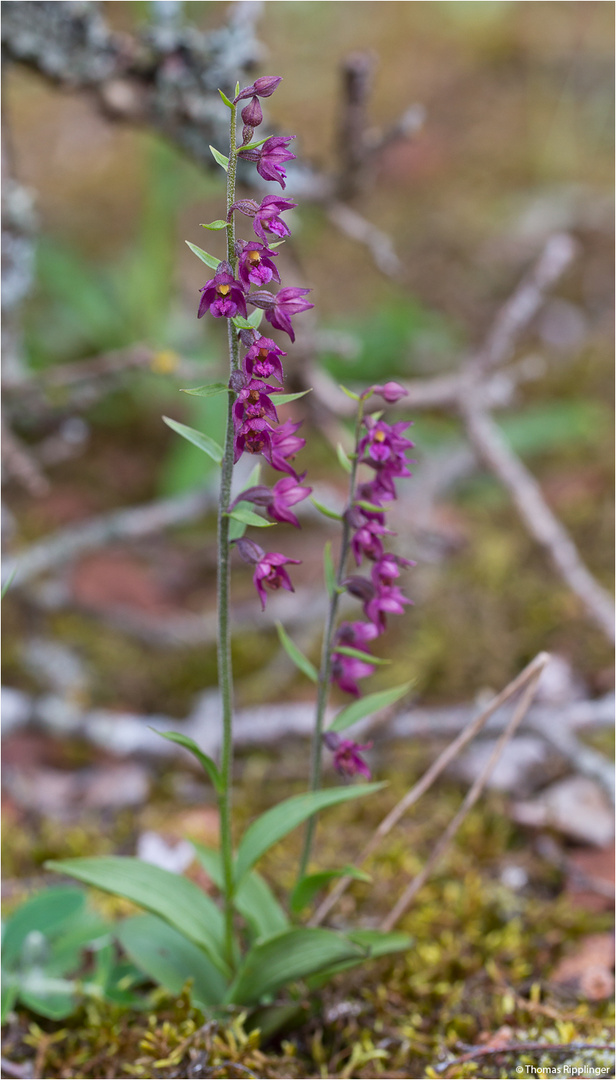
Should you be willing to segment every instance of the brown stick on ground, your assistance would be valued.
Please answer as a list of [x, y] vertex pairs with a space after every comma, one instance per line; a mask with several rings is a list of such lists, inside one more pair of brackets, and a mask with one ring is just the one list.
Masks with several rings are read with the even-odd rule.
[[[493, 770], [507, 745], [525, 716], [534, 696], [541, 673], [542, 667], [529, 681], [518, 705], [486, 764], [469, 790], [459, 810], [452, 820], [421, 871], [410, 883], [389, 914], [382, 922], [379, 928], [385, 932], [391, 931], [410, 905], [415, 896], [445, 852], [466, 816], [478, 800]], [[544, 664], [550, 659], [546, 654]]]
[[[406, 812], [431, 786], [452, 761], [456, 758], [467, 743], [475, 737], [487, 722], [490, 717], [517, 692], [539, 676], [550, 659], [549, 654], [541, 652], [521, 673], [482, 710], [446, 748], [418, 781], [396, 805], [382, 821], [356, 861], [356, 865], [360, 866], [376, 851], [382, 840], [394, 827]], [[308, 925], [319, 926], [338, 901], [353, 879], [350, 875], [341, 878], [319, 907]]]

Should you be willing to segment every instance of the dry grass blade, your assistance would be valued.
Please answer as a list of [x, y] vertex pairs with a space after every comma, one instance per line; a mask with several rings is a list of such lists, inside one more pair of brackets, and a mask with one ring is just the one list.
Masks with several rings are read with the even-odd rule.
[[442, 857], [465, 818], [480, 797], [493, 770], [507, 745], [517, 730], [533, 700], [541, 673], [541, 668], [527, 684], [520, 701], [488, 760], [468, 792], [459, 810], [452, 820], [421, 871], [410, 883], [386, 918], [381, 922], [380, 929], [386, 932], [391, 930], [406, 911], [417, 893]]
[[[444, 750], [419, 780], [403, 797], [381, 822], [356, 862], [359, 867], [374, 853], [381, 841], [391, 830], [406, 812], [424, 794], [467, 744], [479, 733], [490, 717], [514, 695], [531, 681], [535, 682], [550, 659], [549, 654], [542, 652], [483, 709]], [[341, 878], [331, 892], [320, 905], [310, 922], [312, 926], [320, 925], [340, 898], [353, 879], [349, 875]]]

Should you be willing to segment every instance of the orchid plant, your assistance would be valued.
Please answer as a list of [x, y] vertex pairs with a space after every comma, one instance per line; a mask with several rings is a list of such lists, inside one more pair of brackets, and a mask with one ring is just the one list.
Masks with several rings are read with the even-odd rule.
[[[403, 697], [410, 684], [363, 696], [358, 684], [385, 661], [371, 654], [371, 644], [386, 631], [388, 616], [402, 613], [409, 601], [397, 584], [402, 571], [413, 563], [387, 551], [386, 513], [396, 495], [396, 480], [410, 476], [406, 454], [413, 445], [406, 436], [407, 423], [388, 423], [379, 406], [397, 403], [406, 392], [394, 382], [371, 386], [362, 395], [346, 390], [357, 406], [354, 443], [349, 454], [340, 445], [337, 458], [349, 477], [347, 509], [341, 515], [312, 500], [327, 517], [339, 520], [342, 538], [336, 566], [328, 542], [324, 555], [324, 577], [329, 599], [319, 671], [278, 624], [281, 644], [298, 668], [318, 687], [308, 792], [281, 801], [252, 822], [235, 844], [232, 815], [233, 724], [233, 676], [231, 658], [230, 583], [233, 552], [253, 568], [253, 582], [263, 610], [271, 590], [293, 590], [292, 573], [299, 560], [261, 546], [246, 534], [248, 529], [300, 524], [293, 507], [313, 494], [294, 460], [305, 445], [298, 421], [279, 422], [278, 408], [303, 395], [283, 393], [283, 348], [259, 329], [263, 315], [269, 326], [295, 342], [294, 318], [312, 307], [305, 287], [283, 286], [276, 263], [279, 246], [291, 232], [282, 215], [297, 203], [270, 193], [259, 201], [235, 197], [237, 161], [252, 162], [263, 180], [285, 187], [292, 137], [253, 138], [263, 119], [261, 100], [274, 93], [282, 79], [264, 75], [223, 101], [230, 113], [229, 155], [211, 149], [226, 176], [226, 214], [204, 228], [226, 233], [226, 259], [221, 261], [191, 242], [190, 248], [214, 273], [201, 289], [198, 316], [226, 320], [229, 352], [229, 380], [189, 390], [198, 396], [228, 395], [226, 439], [222, 447], [209, 436], [165, 417], [167, 424], [220, 465], [218, 529], [218, 671], [223, 727], [220, 763], [215, 762], [184, 734], [169, 731], [165, 736], [194, 754], [215, 791], [220, 812], [220, 851], [195, 844], [196, 854], [220, 894], [220, 904], [190, 880], [131, 857], [82, 858], [50, 863], [53, 869], [130, 900], [149, 913], [122, 920], [116, 935], [129, 957], [156, 980], [176, 992], [190, 978], [194, 1001], [209, 1009], [228, 1004], [258, 1009], [259, 1025], [279, 991], [305, 979], [312, 988], [341, 969], [410, 945], [406, 935], [359, 929], [345, 932], [299, 924], [300, 917], [331, 879], [344, 874], [367, 879], [351, 867], [315, 871], [311, 864], [317, 814], [328, 807], [378, 791], [362, 753], [370, 748], [345, 736], [352, 724]], [[306, 831], [296, 884], [284, 908], [255, 867], [265, 853], [292, 830], [303, 825]], [[272, 484], [261, 483], [259, 464], [244, 489], [232, 499], [233, 469], [243, 455], [254, 455], [281, 476]], [[323, 748], [332, 752], [334, 769], [346, 779], [358, 776], [369, 782], [322, 787]], [[324, 730], [332, 683], [353, 698]], [[344, 596], [359, 600], [365, 618], [339, 622], [340, 603]], [[235, 225], [241, 217], [250, 219], [256, 239], [238, 238]], [[239, 107], [243, 124], [240, 142], [237, 137]], [[370, 573], [358, 573], [365, 562]]]

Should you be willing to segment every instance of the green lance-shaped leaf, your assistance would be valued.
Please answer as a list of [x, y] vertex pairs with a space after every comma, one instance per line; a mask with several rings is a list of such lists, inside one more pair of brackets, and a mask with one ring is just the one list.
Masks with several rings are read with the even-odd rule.
[[185, 241], [190, 250], [203, 262], [209, 267], [215, 270], [217, 270], [221, 260], [211, 255], [196, 245], [188, 241]]
[[252, 329], [254, 328], [247, 318], [237, 315], [238, 316], [233, 316], [231, 320], [234, 326], [238, 329]]
[[337, 443], [337, 457], [343, 469], [349, 474], [352, 472], [352, 459], [348, 456], [341, 443]]
[[324, 546], [324, 578], [328, 594], [331, 598], [337, 590], [336, 574], [332, 554], [332, 543], [330, 539]]
[[347, 935], [352, 942], [367, 950], [368, 955], [363, 957], [342, 962], [331, 967], [326, 968], [319, 973], [307, 979], [308, 985], [311, 990], [315, 990], [326, 984], [334, 975], [379, 957], [397, 952], [407, 951], [413, 945], [413, 939], [407, 935], [399, 932], [391, 932], [385, 933], [375, 930], [350, 931]]
[[328, 807], [375, 792], [386, 785], [382, 783], [371, 783], [327, 789], [315, 792], [310, 792], [288, 798], [267, 811], [253, 822], [246, 831], [240, 843], [236, 857], [235, 878], [238, 885], [245, 875], [267, 850], [314, 814]]
[[360, 396], [343, 385], [339, 383], [340, 389], [344, 392], [346, 396], [355, 401], [359, 401], [361, 400]]
[[242, 146], [241, 150], [251, 150], [257, 148], [267, 141], [271, 136], [266, 136], [261, 139], [257, 141], [251, 143], [246, 146]]
[[125, 919], [116, 927], [115, 935], [128, 955], [141, 970], [172, 993], [178, 994], [190, 978], [192, 981], [190, 996], [200, 1006], [210, 1006], [220, 1004], [227, 989], [226, 980], [201, 949], [180, 932], [158, 917], [149, 914], [136, 916]]
[[248, 1005], [257, 1002], [265, 996], [274, 993], [286, 984], [296, 981], [334, 964], [360, 957], [366, 952], [363, 948], [346, 937], [333, 931], [320, 928], [292, 928], [255, 945], [248, 954], [229, 992], [227, 1000], [232, 1004]]
[[[234, 895], [233, 902], [236, 909], [248, 922], [257, 938], [269, 937], [288, 927], [289, 920], [263, 877], [253, 870], [246, 876]], [[222, 893], [224, 886], [224, 879], [220, 852], [193, 841], [197, 857], [216, 886]]]
[[348, 656], [359, 659], [376, 666], [388, 665], [393, 661], [374, 656], [373, 655], [361, 650], [354, 648], [350, 646], [336, 645], [333, 651]]
[[170, 731], [166, 732], [159, 731], [153, 728], [149, 728], [156, 734], [183, 747], [193, 754], [200, 764], [209, 778], [214, 788], [218, 793], [221, 791], [222, 781], [218, 768], [214, 761], [198, 747], [197, 743], [191, 738], [182, 733]]
[[317, 893], [333, 879], [347, 876], [368, 883], [372, 880], [368, 874], [352, 866], [347, 866], [342, 869], [323, 871], [303, 877], [299, 880], [294, 888], [290, 898], [290, 907], [293, 914], [298, 914], [312, 902]]
[[[342, 710], [335, 718], [328, 730], [338, 733], [347, 729], [364, 717], [376, 712], [397, 701], [407, 693], [413, 684], [411, 681], [400, 686], [371, 694], [359, 699]], [[367, 661], [372, 663], [372, 657]]]
[[383, 513], [387, 511], [390, 507], [386, 505], [382, 506], [365, 500], [357, 500], [354, 505], [355, 505], [370, 512], [379, 513]]
[[290, 403], [301, 398], [313, 390], [310, 388], [304, 391], [290, 394], [276, 394], [273, 400], [276, 405], [282, 405]]
[[213, 901], [193, 881], [135, 858], [120, 856], [104, 856], [52, 861], [45, 864], [48, 869], [74, 877], [83, 882], [127, 899], [160, 917], [204, 950], [216, 966], [226, 975], [228, 970], [221, 953], [221, 943], [223, 935], [223, 921], [221, 913]]
[[222, 393], [229, 392], [229, 388], [227, 384], [219, 382], [212, 383], [193, 388], [181, 388], [180, 391], [187, 394], [200, 397], [210, 397], [218, 395]]
[[310, 501], [320, 513], [329, 518], [338, 521], [342, 521], [342, 514], [334, 510], [327, 507], [316, 499], [314, 496], [310, 496]]
[[55, 887], [45, 890], [24, 903], [9, 917], [3, 929], [2, 944], [2, 963], [8, 968], [18, 961], [26, 938], [34, 931], [47, 937], [59, 932], [63, 926], [73, 921], [84, 908], [86, 898], [83, 891], [76, 888]]
[[215, 160], [223, 169], [226, 173], [228, 170], [229, 162], [229, 158], [224, 155], [214, 147], [210, 144], [209, 148]]
[[314, 683], [318, 683], [318, 674], [317, 670], [310, 660], [305, 656], [288, 635], [281, 623], [277, 620], [276, 627], [281, 644], [289, 657], [300, 671], [301, 671]]
[[243, 524], [258, 527], [271, 527], [276, 523], [267, 521], [263, 517], [251, 510], [243, 508], [239, 503], [233, 510], [228, 513], [228, 517]]
[[231, 109], [233, 108], [233, 104], [219, 87], [218, 92], [226, 106]]
[[[257, 329], [260, 325], [264, 314], [264, 309], [257, 308], [247, 317], [247, 321], [253, 329]], [[270, 244], [270, 249], [273, 245]]]
[[219, 231], [228, 228], [231, 223], [221, 219], [218, 219], [214, 221], [209, 223], [201, 223], [201, 227], [202, 227], [211, 231]]
[[223, 456], [223, 449], [217, 442], [210, 437], [194, 429], [176, 421], [166, 416], [162, 416], [163, 421], [173, 430], [185, 439], [203, 451], [220, 466]]

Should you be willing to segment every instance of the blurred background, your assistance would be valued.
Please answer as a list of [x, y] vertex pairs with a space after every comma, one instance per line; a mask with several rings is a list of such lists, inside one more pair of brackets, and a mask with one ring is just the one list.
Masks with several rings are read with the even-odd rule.
[[[501, 688], [542, 648], [556, 656], [543, 697], [553, 722], [578, 703], [591, 747], [606, 749], [605, 718], [613, 682], [605, 603], [612, 573], [612, 5], [600, 2], [280, 3], [11, 3], [4, 16], [4, 501], [5, 579], [16, 570], [4, 601], [4, 660], [9, 878], [36, 873], [44, 857], [134, 843], [134, 807], [145, 830], [159, 821], [147, 794], [157, 792], [164, 810], [201, 800], [198, 784], [183, 756], [174, 775], [162, 768], [148, 724], [194, 730], [216, 741], [214, 473], [208, 459], [164, 427], [162, 413], [219, 437], [223, 423], [221, 399], [186, 398], [178, 389], [225, 377], [225, 342], [220, 326], [196, 319], [199, 290], [209, 273], [184, 245], [187, 239], [222, 257], [220, 234], [202, 232], [198, 224], [222, 216], [223, 176], [206, 149], [212, 140], [224, 151], [225, 111], [215, 93], [266, 72], [284, 77], [280, 90], [264, 103], [266, 130], [298, 135], [286, 192], [300, 204], [289, 216], [293, 237], [279, 257], [283, 282], [311, 287], [314, 310], [298, 319], [298, 341], [287, 357], [288, 389], [315, 388], [285, 414], [303, 420], [307, 446], [298, 462], [324, 503], [342, 504], [345, 482], [334, 448], [349, 437], [348, 403], [337, 387], [398, 379], [411, 393], [392, 415], [413, 420], [418, 466], [395, 511], [399, 552], [418, 561], [405, 586], [415, 603], [381, 641], [392, 664], [372, 677], [370, 689], [415, 679], [407, 732], [440, 735], [455, 728], [451, 710]], [[321, 551], [334, 523], [306, 511], [302, 530], [276, 533], [275, 548], [303, 561], [294, 576], [297, 594], [273, 597], [263, 618], [246, 568], [236, 568], [234, 646], [244, 775], [260, 781], [274, 765], [292, 782], [304, 775], [308, 744], [297, 739], [280, 755], [284, 735], [307, 730], [307, 687], [279, 647], [273, 619], [280, 618], [307, 654], [317, 658], [323, 613]], [[540, 496], [556, 538], [541, 545], [529, 510], [470, 431], [456, 382], [486, 351], [504, 306], [526, 279], [534, 305], [472, 391]], [[556, 762], [544, 741], [534, 739], [506, 790], [538, 798], [529, 760], [544, 784], [571, 773], [571, 755]], [[553, 562], [568, 534], [577, 549], [578, 590]], [[373, 763], [392, 750], [382, 728]], [[544, 284], [532, 274], [540, 259], [548, 259]], [[111, 814], [115, 832], [97, 833]], [[282, 708], [249, 713], [264, 702]]]

